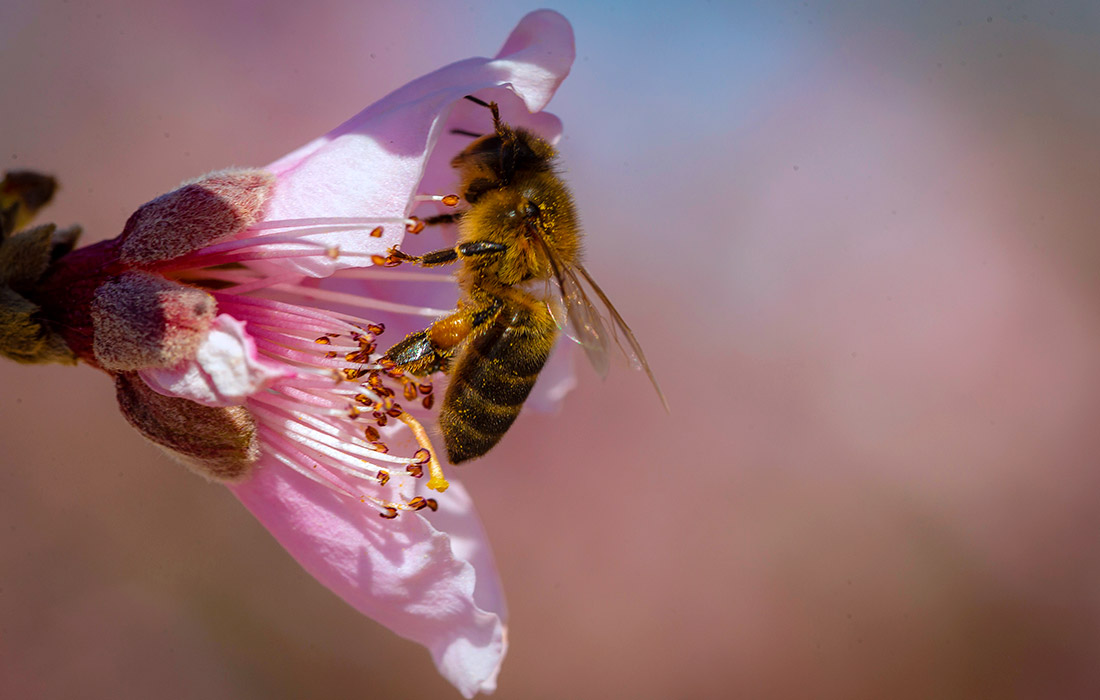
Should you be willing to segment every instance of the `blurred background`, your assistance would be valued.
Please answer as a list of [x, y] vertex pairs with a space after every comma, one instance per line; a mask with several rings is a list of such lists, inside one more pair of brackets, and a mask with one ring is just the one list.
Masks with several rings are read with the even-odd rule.
[[[1100, 9], [1092, 2], [763, 3], [589, 3], [563, 0], [554, 5], [575, 24], [578, 60], [550, 107], [566, 124], [561, 149], [588, 233], [588, 266], [635, 328], [674, 408], [665, 416], [642, 375], [619, 369], [604, 384], [577, 358], [581, 383], [558, 415], [526, 414], [492, 456], [461, 470], [491, 536], [510, 605], [511, 649], [500, 678], [498, 698], [1091, 698], [1100, 695], [1100, 202]], [[86, 367], [26, 367], [0, 362], [0, 696], [11, 698], [458, 698], [422, 649], [360, 616], [305, 574], [231, 496], [171, 463], [124, 424], [107, 377]], [[40, 219], [85, 225], [86, 242], [114, 236], [136, 206], [209, 169], [266, 164], [341, 122], [384, 93], [453, 59], [493, 54], [531, 3], [346, 2], [5, 0], [0, 9], [0, 163], [56, 173], [65, 188]]]

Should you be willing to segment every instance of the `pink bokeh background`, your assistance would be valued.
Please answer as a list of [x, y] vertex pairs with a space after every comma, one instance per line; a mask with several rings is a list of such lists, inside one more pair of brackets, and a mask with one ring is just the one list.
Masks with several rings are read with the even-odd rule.
[[[665, 416], [642, 376], [618, 367], [604, 384], [578, 361], [582, 382], [557, 415], [526, 414], [491, 457], [460, 469], [491, 535], [509, 601], [511, 647], [496, 697], [1089, 698], [1100, 694], [1100, 237], [1096, 236], [1100, 179], [1100, 14], [1087, 3], [921, 4], [920, 10], [873, 2], [845, 12], [792, 2], [761, 11], [723, 3], [587, 7], [573, 2], [555, 6], [575, 23], [579, 60], [550, 107], [566, 124], [561, 149], [588, 233], [588, 266], [636, 330], [674, 408]], [[457, 697], [422, 649], [361, 617], [304, 573], [228, 492], [186, 473], [135, 434], [117, 413], [108, 378], [85, 367], [28, 367], [0, 362], [3, 468], [0, 472], [0, 698], [136, 698]], [[506, 3], [39, 2], [10, 0], [0, 7], [0, 163], [56, 173], [65, 187], [43, 219], [85, 225], [87, 241], [114, 236], [137, 205], [208, 169], [265, 164], [334, 126], [383, 93], [450, 60], [493, 53], [528, 7]]]

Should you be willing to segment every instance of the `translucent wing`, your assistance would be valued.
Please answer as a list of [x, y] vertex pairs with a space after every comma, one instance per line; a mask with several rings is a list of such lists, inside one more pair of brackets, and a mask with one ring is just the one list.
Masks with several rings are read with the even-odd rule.
[[[561, 307], [555, 308], [554, 302], [550, 303], [551, 312], [565, 332], [585, 349], [590, 362], [601, 377], [606, 377], [609, 366], [608, 350], [612, 338], [625, 356], [636, 369], [644, 370], [655, 389], [666, 411], [669, 406], [634, 334], [603, 291], [582, 266], [563, 265], [555, 257], [549, 246], [545, 246], [560, 291]], [[585, 289], [586, 284], [595, 295], [599, 304], [593, 302]], [[568, 320], [568, 328], [563, 324]]]
[[[590, 362], [602, 379], [607, 377], [609, 366], [608, 350], [611, 337], [604, 320], [585, 292], [573, 270], [569, 267], [560, 265], [551, 255], [551, 259], [559, 289], [562, 309], [558, 313], [564, 312], [564, 318], [556, 318], [565, 333], [583, 347]], [[565, 320], [568, 325], [561, 323]]]
[[[567, 274], [573, 277], [574, 269], [590, 285], [605, 309], [611, 315], [611, 327], [616, 343], [635, 368], [643, 370], [646, 374], [658, 395], [665, 410], [670, 411], [668, 403], [645, 356], [643, 351], [634, 334], [603, 291], [582, 266], [578, 265], [574, 268], [567, 268]], [[598, 310], [585, 297], [588, 307], [595, 315], [599, 315]], [[622, 344], [625, 339], [626, 345]]]

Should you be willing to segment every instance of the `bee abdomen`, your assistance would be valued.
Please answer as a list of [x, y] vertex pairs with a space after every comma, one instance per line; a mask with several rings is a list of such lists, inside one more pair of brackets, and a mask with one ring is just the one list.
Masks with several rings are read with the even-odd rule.
[[504, 309], [488, 330], [472, 340], [463, 350], [454, 368], [440, 416], [440, 423], [449, 460], [455, 464], [483, 455], [496, 444], [510, 427], [519, 413], [550, 353], [557, 333], [555, 325], [547, 313], [536, 307]]

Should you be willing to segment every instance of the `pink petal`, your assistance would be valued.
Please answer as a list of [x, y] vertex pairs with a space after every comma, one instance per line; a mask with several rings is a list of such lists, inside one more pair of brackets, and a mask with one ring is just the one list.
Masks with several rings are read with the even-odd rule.
[[245, 324], [227, 314], [220, 314], [215, 319], [205, 340], [193, 358], [168, 369], [149, 369], [140, 371], [139, 375], [155, 391], [164, 395], [188, 399], [209, 406], [241, 405], [247, 397], [278, 379], [292, 375], [289, 369], [260, 358], [252, 339], [245, 330]]
[[[487, 543], [466, 492], [455, 481], [439, 499], [441, 509], [431, 521], [417, 513], [404, 513], [394, 520], [381, 519], [371, 507], [335, 493], [295, 473], [273, 460], [263, 458], [248, 482], [230, 486], [235, 495], [309, 573], [359, 611], [400, 634], [427, 647], [441, 673], [468, 699], [478, 692], [492, 692], [506, 649], [503, 600]], [[432, 525], [444, 525], [455, 531], [452, 539]]]
[[[568, 72], [575, 54], [571, 27], [560, 14], [546, 10], [529, 13], [514, 30], [496, 59], [474, 58], [454, 63], [405, 85], [369, 107], [333, 131], [269, 165], [279, 180], [268, 206], [267, 222], [326, 217], [405, 217], [425, 171], [429, 156], [439, 139], [452, 106], [465, 95], [492, 88], [508, 87], [528, 110], [542, 110]], [[363, 230], [312, 234], [307, 240], [319, 242], [323, 248], [337, 247], [341, 257], [297, 256], [263, 262], [260, 266], [324, 277], [343, 267], [368, 265], [370, 254], [381, 254], [402, 240], [405, 227], [391, 222], [380, 239], [365, 235]], [[507, 115], [520, 110], [495, 95]]]
[[575, 57], [575, 49], [572, 28], [563, 16], [552, 10], [539, 10], [530, 13], [523, 18], [507, 39], [501, 51], [497, 54], [495, 64], [505, 65], [513, 89], [524, 101], [529, 112], [539, 112], [545, 107], [562, 81], [568, 74]]

